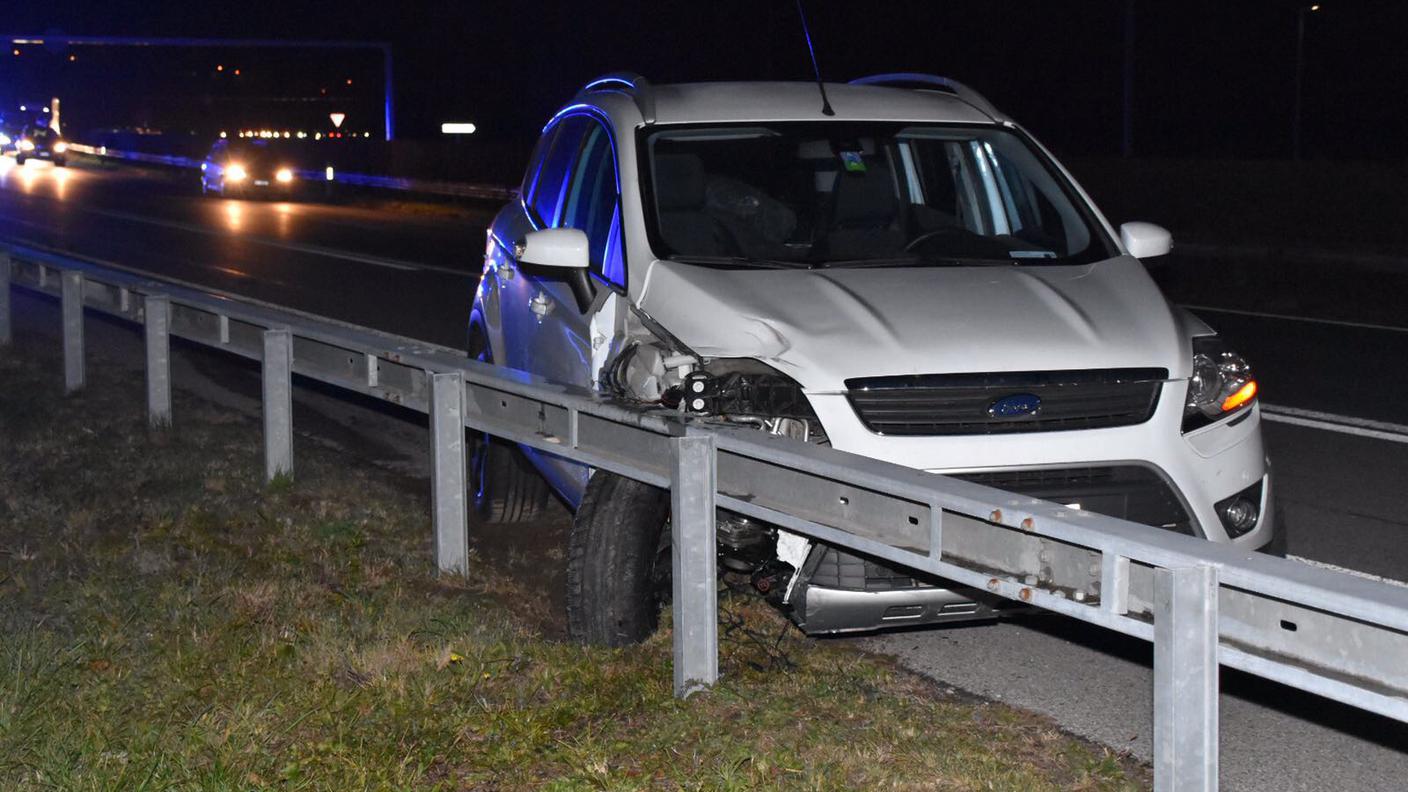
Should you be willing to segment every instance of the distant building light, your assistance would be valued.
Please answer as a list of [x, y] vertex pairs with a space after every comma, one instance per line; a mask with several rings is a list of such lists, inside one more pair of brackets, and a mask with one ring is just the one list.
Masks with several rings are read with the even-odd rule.
[[42, 107], [42, 112], [47, 113], [51, 112], [49, 107]]
[[335, 172], [333, 166], [328, 165], [325, 169], [325, 181], [333, 181], [335, 178]]
[[370, 136], [370, 132], [364, 130], [363, 134], [363, 138], [369, 138]]
[[464, 122], [448, 122], [441, 125], [441, 130], [442, 134], [474, 134], [477, 128], [474, 123]]
[[323, 136], [321, 132], [315, 132], [314, 137], [315, 140], [321, 140]]
[[216, 68], [217, 72], [223, 72], [224, 68], [223, 64], [219, 64]]
[[76, 55], [71, 53], [68, 57], [68, 61], [71, 62], [75, 62], [76, 60]]
[[351, 80], [350, 78], [346, 80], [346, 85], [350, 87], [353, 83], [352, 78]]
[[22, 54], [21, 53], [20, 49], [16, 48], [12, 50], [12, 54], [15, 56], [19, 56]]
[[227, 134], [224, 130], [219, 133], [219, 137], [222, 139], [226, 139], [227, 138]]
[[240, 76], [241, 74], [241, 70], [237, 68], [233, 71], [236, 76]]
[[21, 104], [19, 108], [21, 112], [27, 112], [27, 106], [22, 104]]

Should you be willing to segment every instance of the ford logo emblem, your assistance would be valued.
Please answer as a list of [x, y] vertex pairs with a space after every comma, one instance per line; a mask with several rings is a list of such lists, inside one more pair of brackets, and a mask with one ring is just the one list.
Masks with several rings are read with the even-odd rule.
[[1036, 394], [1022, 393], [1009, 395], [998, 399], [991, 403], [987, 411], [989, 416], [996, 419], [1006, 419], [1033, 416], [1040, 412], [1041, 400]]

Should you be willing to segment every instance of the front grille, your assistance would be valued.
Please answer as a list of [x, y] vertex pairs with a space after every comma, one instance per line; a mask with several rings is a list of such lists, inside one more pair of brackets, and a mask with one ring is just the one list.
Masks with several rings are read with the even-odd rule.
[[1034, 469], [957, 474], [952, 477], [1043, 500], [1065, 504], [1088, 511], [1192, 535], [1193, 531], [1191, 519], [1178, 496], [1162, 476], [1152, 469], [1141, 466], [1121, 465], [1046, 470]]
[[[1039, 499], [1065, 504], [1088, 511], [1191, 535], [1194, 531], [1191, 518], [1170, 485], [1154, 470], [1140, 466], [1121, 465], [1057, 469], [1033, 469], [957, 474], [952, 477]], [[881, 591], [931, 586], [935, 583], [825, 545], [819, 545], [813, 552], [809, 582], [823, 587], [868, 591]]]
[[[1168, 371], [1160, 368], [1114, 369], [903, 376], [846, 380], [848, 397], [864, 426], [878, 434], [904, 436], [997, 434], [1090, 429], [1134, 425], [1148, 420], [1154, 412], [1162, 383], [1167, 380]], [[1002, 414], [999, 404], [1013, 398], [1036, 403], [1035, 409], [1017, 414]]]

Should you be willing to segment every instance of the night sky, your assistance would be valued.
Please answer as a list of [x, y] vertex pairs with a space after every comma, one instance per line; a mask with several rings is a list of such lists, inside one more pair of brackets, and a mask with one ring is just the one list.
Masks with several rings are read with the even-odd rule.
[[[4, 24], [12, 34], [59, 30], [68, 34], [390, 40], [395, 50], [398, 136], [434, 137], [442, 120], [473, 120], [485, 140], [531, 139], [543, 120], [587, 79], [605, 71], [633, 69], [658, 82], [717, 79], [807, 79], [811, 71], [793, 0], [716, 0], [707, 3], [613, 2], [565, 4], [525, 0], [497, 3], [367, 2], [203, 3], [175, 0], [11, 3]], [[842, 3], [813, 0], [807, 3], [823, 73], [835, 81], [878, 71], [926, 71], [950, 75], [977, 88], [1062, 154], [1106, 154], [1120, 151], [1125, 0]], [[370, 122], [381, 111], [379, 54], [28, 49], [0, 60], [0, 100], [8, 104], [52, 90], [66, 98], [66, 112], [86, 126], [247, 124], [262, 117], [289, 125], [317, 122], [335, 104]], [[1136, 0], [1135, 149], [1139, 155], [1285, 157], [1289, 152], [1298, 2], [1157, 2]], [[1306, 19], [1304, 144], [1307, 156], [1358, 159], [1408, 158], [1408, 15], [1400, 2], [1326, 2]], [[242, 84], [212, 70], [214, 62], [237, 61], [246, 70]]]

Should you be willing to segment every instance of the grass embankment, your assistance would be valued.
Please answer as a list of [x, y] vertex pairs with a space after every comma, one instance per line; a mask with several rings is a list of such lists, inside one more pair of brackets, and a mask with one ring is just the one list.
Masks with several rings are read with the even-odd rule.
[[1096, 789], [1133, 787], [1147, 780], [1146, 772], [1063, 734], [1035, 716], [943, 692], [843, 646], [805, 640], [748, 597], [727, 599], [723, 684], [684, 703], [671, 698], [669, 633], [627, 650], [588, 649], [545, 639], [535, 627], [533, 584], [494, 573], [492, 559], [477, 558], [470, 580], [433, 576], [426, 496], [419, 488], [319, 446], [299, 446], [297, 482], [267, 487], [260, 480], [259, 422], [178, 396], [175, 430], [149, 433], [144, 424], [140, 378], [91, 365], [89, 389], [73, 398], [60, 397], [58, 361], [37, 345], [0, 351], [0, 706], [0, 788], [86, 790], [203, 789], [819, 788]]

